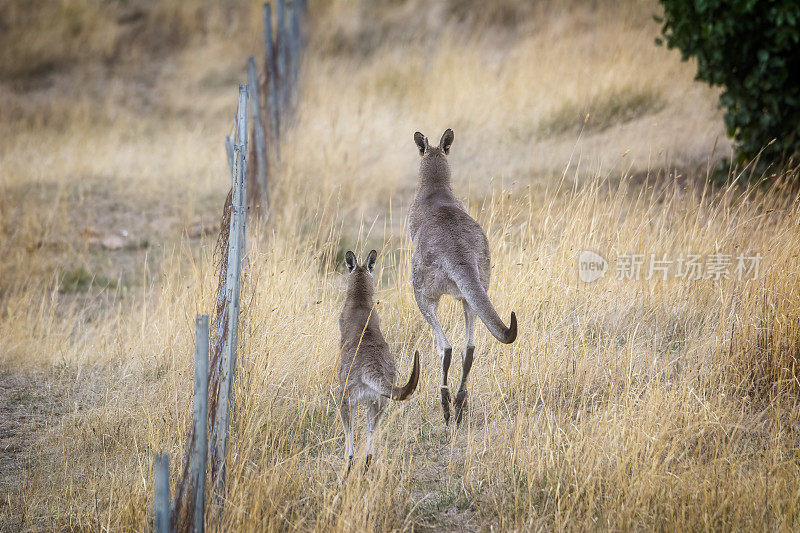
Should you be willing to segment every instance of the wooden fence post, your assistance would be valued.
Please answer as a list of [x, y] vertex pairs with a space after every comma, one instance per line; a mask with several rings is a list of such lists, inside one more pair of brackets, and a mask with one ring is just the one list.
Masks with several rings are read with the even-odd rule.
[[[246, 177], [247, 159], [246, 161], [248, 139], [247, 132], [247, 107], [249, 95], [249, 89], [247, 85], [239, 85], [239, 122], [238, 137], [239, 141], [238, 150], [238, 159], [237, 177], [239, 188], [239, 211], [237, 219], [238, 225], [237, 231], [238, 239], [238, 244], [234, 249], [236, 253], [234, 265], [230, 318], [231, 324], [229, 331], [231, 332], [229, 351], [231, 351], [230, 364], [232, 381], [235, 370], [239, 328], [238, 324], [240, 301], [240, 280], [242, 265], [245, 253], [247, 217], [246, 206], [246, 190], [247, 184]], [[232, 385], [229, 389], [229, 396], [233, 398], [233, 388]], [[240, 109], [243, 103], [245, 108]]]
[[305, 29], [306, 25], [305, 18], [307, 14], [307, 4], [306, 0], [295, 0], [297, 5], [298, 13], [298, 36], [300, 51], [300, 57], [303, 53], [305, 48], [306, 41], [305, 34]]
[[300, 9], [299, 0], [294, 0], [288, 3], [289, 9], [289, 38], [290, 58], [289, 62], [290, 66], [290, 78], [292, 91], [291, 104], [294, 107], [296, 103], [296, 90], [300, 59], [300, 22], [299, 24]]
[[193, 409], [192, 425], [188, 441], [187, 452], [181, 474], [177, 482], [171, 520], [171, 530], [180, 533], [191, 531], [198, 533], [204, 532], [205, 500], [205, 488], [208, 447], [207, 431], [208, 425], [208, 386], [209, 364], [209, 315], [197, 315], [195, 323], [195, 350], [194, 359], [195, 363]]
[[226, 294], [228, 316], [221, 319], [228, 322], [227, 338], [223, 349], [221, 367], [222, 373], [218, 396], [217, 419], [214, 425], [214, 438], [213, 465], [215, 494], [220, 495], [224, 479], [230, 411], [232, 401], [233, 381], [235, 371], [238, 336], [239, 287], [241, 268], [242, 249], [246, 221], [246, 181], [247, 121], [248, 89], [247, 85], [240, 85], [237, 118], [237, 136], [234, 152], [235, 179], [233, 180], [227, 269]]
[[191, 461], [191, 475], [194, 494], [194, 504], [192, 524], [192, 528], [195, 533], [204, 533], [206, 462], [208, 449], [207, 438], [208, 376], [209, 354], [209, 315], [198, 315], [196, 319], [195, 338], [195, 365], [193, 422], [195, 438]]
[[258, 81], [254, 56], [249, 56], [248, 61], [249, 91], [250, 89], [250, 108], [253, 119], [253, 127], [255, 132], [256, 172], [257, 180], [261, 189], [264, 209], [269, 212], [269, 199], [267, 161], [266, 150], [266, 142], [260, 108], [260, 101], [258, 89]]
[[280, 161], [280, 136], [278, 92], [278, 76], [275, 49], [272, 30], [271, 3], [267, 2], [263, 6], [265, 33], [265, 43], [266, 47], [265, 60], [265, 70], [267, 81], [267, 108], [271, 119], [273, 135], [273, 145], [277, 161]]
[[165, 453], [158, 454], [154, 457], [153, 468], [155, 492], [154, 507], [154, 531], [157, 533], [168, 533], [170, 521], [169, 477], [169, 455]]
[[276, 46], [278, 70], [278, 79], [279, 83], [278, 96], [281, 119], [284, 125], [286, 124], [289, 90], [288, 75], [287, 77], [289, 46], [287, 36], [285, 0], [276, 0]]

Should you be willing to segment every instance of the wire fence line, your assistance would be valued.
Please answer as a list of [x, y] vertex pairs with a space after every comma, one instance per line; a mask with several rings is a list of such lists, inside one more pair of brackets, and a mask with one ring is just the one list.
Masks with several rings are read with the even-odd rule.
[[[226, 462], [229, 452], [229, 431], [232, 416], [234, 381], [239, 343], [239, 314], [242, 265], [246, 254], [247, 216], [268, 218], [270, 205], [269, 179], [279, 167], [281, 138], [293, 123], [298, 101], [298, 74], [305, 43], [304, 32], [306, 9], [306, 0], [276, 0], [274, 15], [270, 2], [264, 3], [265, 41], [264, 72], [259, 76], [253, 55], [246, 60], [248, 83], [239, 85], [237, 110], [232, 134], [224, 138], [231, 180], [231, 189], [224, 204], [216, 247], [218, 280], [216, 291], [216, 305], [212, 322], [207, 315], [197, 315], [195, 323], [195, 368], [192, 423], [187, 440], [182, 465], [175, 482], [174, 498], [170, 504], [169, 454], [157, 454], [154, 458], [154, 529], [158, 532], [203, 532], [207, 522], [218, 519], [223, 508]], [[207, 507], [206, 485], [210, 486], [211, 502]], [[209, 341], [213, 332], [214, 342]]]

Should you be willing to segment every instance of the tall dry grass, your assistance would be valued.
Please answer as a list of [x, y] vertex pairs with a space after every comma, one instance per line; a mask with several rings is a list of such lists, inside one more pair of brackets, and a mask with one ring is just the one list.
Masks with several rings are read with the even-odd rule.
[[[335, 253], [341, 246], [336, 213], [313, 220], [323, 233], [316, 234], [278, 221], [275, 234], [251, 241], [243, 301], [243, 331], [226, 502], [219, 529], [401, 529], [415, 527], [472, 528], [494, 524], [502, 529], [669, 528], [749, 529], [765, 526], [792, 529], [797, 526], [797, 384], [793, 368], [798, 294], [797, 205], [766, 192], [709, 199], [692, 187], [666, 186], [639, 194], [624, 184], [619, 190], [600, 179], [578, 191], [555, 191], [538, 202], [501, 189], [493, 198], [470, 204], [472, 212], [488, 227], [495, 265], [491, 294], [499, 310], [518, 310], [521, 338], [511, 347], [500, 346], [480, 327], [468, 422], [457, 432], [443, 426], [438, 406], [435, 347], [414, 306], [408, 278], [410, 252], [407, 239], [380, 232], [369, 237], [384, 242], [378, 269], [379, 312], [400, 369], [408, 369], [415, 348], [426, 356], [419, 391], [407, 404], [394, 404], [383, 426], [378, 463], [367, 476], [355, 475], [343, 481], [342, 435], [333, 393], [338, 344], [336, 318], [342, 301], [343, 275], [335, 272]], [[197, 264], [175, 264], [149, 305], [88, 329], [58, 359], [63, 367], [106, 372], [92, 401], [65, 416], [43, 439], [41, 445], [61, 450], [31, 472], [29, 497], [22, 509], [30, 524], [141, 530], [149, 521], [152, 451], [169, 450], [177, 465], [188, 420], [192, 315], [214, 307], [212, 259], [207, 254]], [[718, 250], [761, 251], [763, 259], [761, 278], [753, 281], [577, 281], [576, 251], [597, 246], [610, 255], [622, 250], [711, 253]], [[443, 324], [457, 347], [463, 339], [460, 309], [448, 301], [442, 308]], [[749, 368], [766, 362], [781, 376], [766, 387]], [[55, 340], [59, 327], [43, 325], [45, 336]]]
[[[721, 131], [712, 91], [691, 84], [692, 67], [653, 45], [652, 4], [556, 3], [525, 9], [509, 3], [477, 21], [452, 14], [469, 4], [359, 4], [332, 2], [311, 6], [318, 20], [303, 76], [303, 103], [274, 186], [275, 211], [268, 227], [252, 228], [243, 288], [241, 340], [225, 507], [214, 530], [713, 529], [798, 529], [797, 385], [800, 213], [793, 188], [726, 187], [715, 191], [693, 177], [665, 175], [662, 163], [688, 168], [707, 165]], [[148, 91], [154, 107], [138, 119], [125, 86], [103, 91], [109, 112], [118, 111], [119, 122], [64, 121], [62, 131], [5, 121], [2, 150], [3, 191], [56, 188], [58, 201], [41, 207], [27, 191], [1, 204], [5, 231], [0, 319], [4, 372], [42, 368], [58, 414], [43, 418], [21, 476], [0, 507], [0, 523], [7, 529], [143, 530], [150, 527], [152, 455], [167, 450], [177, 472], [190, 415], [194, 315], [215, 308], [213, 238], [190, 242], [178, 228], [198, 216], [216, 216], [224, 198], [226, 171], [220, 139], [229, 127], [235, 92], [219, 80], [240, 71], [221, 62], [248, 40], [222, 42], [216, 32], [169, 57]], [[457, 432], [441, 424], [434, 340], [416, 309], [410, 287], [410, 246], [404, 224], [418, 160], [410, 135], [418, 128], [433, 138], [449, 125], [457, 132], [451, 155], [456, 191], [488, 232], [494, 265], [490, 295], [502, 316], [515, 309], [521, 333], [515, 345], [501, 346], [479, 325], [467, 423]], [[378, 312], [403, 376], [416, 348], [423, 356], [421, 386], [409, 402], [393, 404], [384, 422], [373, 469], [344, 478], [343, 438], [334, 397], [339, 312], [344, 284], [339, 261], [347, 248], [361, 253], [378, 248]], [[579, 282], [576, 260], [581, 249], [598, 250], [613, 264], [623, 254], [762, 254], [758, 280], [657, 280]], [[102, 213], [98, 223], [119, 227], [97, 198], [116, 202], [155, 221], [135, 226], [159, 243], [126, 260], [75, 244], [83, 214]], [[58, 271], [77, 263], [129, 281], [78, 298], [58, 290]], [[440, 316], [451, 342], [460, 350], [464, 332], [460, 307], [445, 299]], [[61, 242], [63, 248], [29, 247], [38, 242]], [[47, 156], [25, 139], [40, 138]], [[511, 25], [508, 12], [524, 17]]]

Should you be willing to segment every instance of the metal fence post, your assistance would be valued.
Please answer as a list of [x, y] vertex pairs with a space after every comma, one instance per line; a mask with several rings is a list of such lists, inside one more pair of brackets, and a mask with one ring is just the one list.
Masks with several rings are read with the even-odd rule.
[[194, 430], [195, 438], [191, 461], [191, 475], [195, 501], [192, 522], [192, 528], [195, 533], [204, 533], [206, 461], [208, 448], [207, 443], [208, 374], [209, 356], [209, 315], [200, 315], [196, 317], [195, 346], [194, 412], [193, 417]]
[[260, 186], [265, 209], [269, 211], [269, 199], [266, 145], [263, 123], [261, 117], [259, 91], [255, 60], [254, 56], [249, 56], [248, 61], [249, 91], [250, 89], [250, 108], [253, 119], [253, 125], [255, 133], [256, 171], [257, 180]]
[[233, 136], [229, 135], [225, 137], [225, 144], [226, 152], [229, 164], [230, 172], [233, 173], [234, 169], [234, 164], [233, 141]]
[[242, 248], [244, 238], [246, 211], [246, 179], [247, 117], [248, 85], [240, 85], [237, 118], [237, 141], [234, 147], [235, 179], [233, 179], [227, 273], [226, 294], [228, 316], [223, 318], [228, 320], [228, 335], [223, 349], [221, 369], [223, 373], [219, 389], [216, 429], [218, 433], [215, 443], [213, 470], [216, 474], [215, 485], [215, 493], [220, 494], [224, 482], [230, 409], [232, 401], [233, 381], [235, 369], [238, 334], [239, 288], [241, 266]]
[[169, 529], [170, 519], [169, 482], [169, 455], [165, 453], [155, 455], [153, 464], [154, 484], [155, 488], [154, 511], [154, 529], [156, 533], [168, 533]]

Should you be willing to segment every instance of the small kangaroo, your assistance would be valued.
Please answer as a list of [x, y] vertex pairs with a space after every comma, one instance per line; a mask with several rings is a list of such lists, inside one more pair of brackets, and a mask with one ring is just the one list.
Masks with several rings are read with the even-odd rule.
[[353, 426], [358, 404], [362, 400], [368, 401], [368, 418], [367, 451], [365, 469], [370, 465], [373, 441], [373, 432], [385, 410], [388, 398], [396, 400], [407, 400], [416, 389], [420, 375], [419, 354], [415, 352], [412, 373], [406, 385], [401, 388], [394, 385], [395, 373], [395, 363], [380, 329], [380, 319], [374, 307], [374, 283], [372, 274], [378, 253], [372, 249], [363, 265], [359, 266], [352, 250], [346, 253], [345, 262], [349, 272], [345, 302], [339, 319], [341, 356], [338, 372], [340, 383], [340, 413], [346, 437], [346, 455], [349, 472], [352, 465], [354, 449]]
[[468, 376], [473, 362], [475, 316], [479, 316], [491, 333], [502, 343], [511, 344], [517, 337], [517, 325], [515, 313], [511, 313], [510, 326], [506, 327], [497, 313], [487, 295], [490, 280], [491, 262], [487, 237], [481, 227], [468, 213], [462, 202], [455, 197], [451, 187], [451, 173], [447, 157], [454, 139], [453, 131], [448, 128], [444, 133], [437, 147], [430, 146], [426, 137], [418, 131], [413, 135], [421, 157], [418, 188], [409, 212], [409, 229], [413, 247], [412, 268], [412, 283], [416, 301], [423, 316], [432, 328], [437, 344], [442, 366], [441, 399], [445, 423], [449, 424], [451, 396], [448, 387], [448, 372], [453, 350], [445, 335], [437, 315], [438, 302], [441, 296], [447, 294], [462, 301], [465, 319], [466, 340], [462, 358], [462, 378], [455, 402], [456, 424], [460, 424], [466, 404]]

